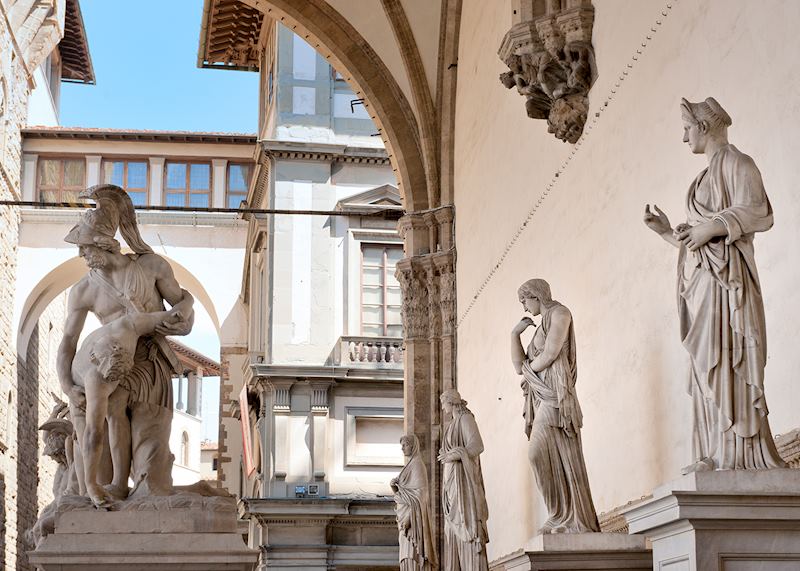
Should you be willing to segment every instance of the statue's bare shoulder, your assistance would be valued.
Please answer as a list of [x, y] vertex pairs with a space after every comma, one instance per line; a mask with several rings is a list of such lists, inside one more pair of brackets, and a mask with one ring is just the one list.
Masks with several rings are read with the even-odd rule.
[[150, 272], [158, 278], [171, 277], [173, 274], [172, 270], [168, 262], [160, 255], [153, 253], [146, 253], [138, 256], [137, 260], [142, 267]]

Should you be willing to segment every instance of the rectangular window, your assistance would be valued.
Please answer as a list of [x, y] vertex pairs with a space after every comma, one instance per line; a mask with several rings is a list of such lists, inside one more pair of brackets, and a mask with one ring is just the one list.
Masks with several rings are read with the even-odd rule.
[[85, 189], [85, 160], [83, 157], [74, 159], [39, 158], [38, 164], [37, 187], [41, 202], [77, 202], [79, 192]]
[[345, 466], [403, 466], [403, 456], [399, 441], [403, 433], [403, 408], [375, 407], [366, 408], [358, 407], [345, 407]]
[[211, 207], [211, 165], [207, 163], [167, 162], [165, 178], [165, 205], [181, 207]]
[[393, 244], [363, 244], [362, 248], [361, 323], [362, 335], [402, 337], [402, 327], [400, 314], [401, 300], [400, 286], [395, 277], [396, 264], [403, 256], [402, 246]]
[[145, 161], [125, 160], [103, 159], [103, 182], [107, 184], [113, 184], [124, 188], [130, 196], [132, 201], [135, 206], [143, 206], [148, 204], [148, 163]]
[[238, 208], [241, 202], [246, 199], [251, 175], [251, 165], [247, 164], [231, 163], [228, 165], [227, 188], [227, 208]]

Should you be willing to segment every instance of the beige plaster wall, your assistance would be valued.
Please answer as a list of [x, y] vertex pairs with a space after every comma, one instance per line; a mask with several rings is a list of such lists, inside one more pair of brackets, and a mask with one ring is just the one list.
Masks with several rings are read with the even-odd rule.
[[[455, 157], [458, 265], [458, 384], [476, 415], [486, 446], [482, 459], [490, 512], [490, 560], [519, 548], [542, 524], [543, 507], [528, 465], [521, 413], [521, 392], [509, 358], [509, 330], [523, 316], [515, 290], [531, 276], [549, 279], [555, 296], [573, 310], [578, 344], [578, 394], [584, 410], [583, 443], [597, 510], [607, 510], [650, 492], [659, 483], [674, 478], [690, 459], [690, 401], [684, 390], [688, 360], [679, 342], [674, 288], [677, 253], [641, 223], [644, 204], [656, 202], [670, 214], [673, 225], [683, 221], [683, 201], [688, 184], [706, 164], [704, 157], [692, 155], [681, 141], [680, 97], [697, 101], [713, 94], [733, 117], [730, 140], [756, 160], [775, 211], [775, 228], [755, 239], [770, 341], [766, 383], [772, 430], [779, 434], [799, 425], [800, 389], [793, 374], [800, 362], [796, 346], [800, 298], [796, 287], [800, 272], [793, 253], [800, 237], [800, 206], [795, 183], [800, 109], [795, 96], [800, 85], [795, 58], [800, 45], [796, 24], [800, 18], [800, 4], [792, 1], [686, 1], [620, 0], [598, 2], [593, 40], [600, 75], [591, 92], [590, 132], [566, 165], [574, 149], [546, 133], [546, 123], [526, 118], [523, 97], [504, 88], [496, 78], [504, 69], [495, 52], [511, 22], [511, 2], [463, 1], [457, 104]], [[465, 310], [558, 170], [557, 181], [465, 317]]]

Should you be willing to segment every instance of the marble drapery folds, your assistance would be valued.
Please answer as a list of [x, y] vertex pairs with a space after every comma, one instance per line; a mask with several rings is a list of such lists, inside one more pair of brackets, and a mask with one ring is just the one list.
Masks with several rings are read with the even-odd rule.
[[450, 388], [441, 395], [445, 410], [451, 409], [453, 417], [445, 429], [440, 456], [443, 462], [442, 493], [442, 506], [444, 521], [444, 552], [442, 556], [442, 570], [447, 571], [488, 571], [488, 563], [486, 554], [488, 509], [479, 457], [484, 449], [483, 443], [474, 417], [456, 391]]
[[694, 252], [680, 246], [678, 269], [678, 299], [681, 339], [691, 358], [688, 390], [693, 399], [693, 439], [695, 459], [717, 469], [757, 469], [785, 467], [778, 454], [769, 428], [764, 390], [764, 368], [767, 354], [766, 333], [763, 302], [754, 253], [754, 233], [768, 230], [773, 225], [773, 212], [764, 188], [761, 175], [753, 160], [728, 143], [712, 156], [709, 167], [701, 172], [690, 186], [686, 201], [687, 223], [691, 226], [714, 221], [723, 222], [727, 235], [712, 240]]
[[[529, 460], [550, 517], [541, 528], [542, 533], [558, 532], [579, 533], [600, 531], [589, 485], [582, 449], [580, 430], [582, 426], [582, 415], [575, 390], [577, 375], [576, 348], [572, 318], [567, 308], [557, 302], [551, 302], [551, 306], [542, 308], [542, 321], [528, 347], [527, 360], [521, 365], [525, 381], [523, 387], [525, 398], [525, 431], [529, 439]], [[562, 319], [568, 320], [568, 335], [553, 363], [537, 374], [530, 364], [544, 349], [554, 313], [560, 313]]]
[[399, 531], [399, 559], [401, 571], [430, 571], [439, 567], [429, 505], [429, 495], [428, 474], [420, 450], [419, 440], [416, 436], [410, 435], [403, 438], [410, 446], [409, 460], [392, 484], [395, 492], [396, 512]]

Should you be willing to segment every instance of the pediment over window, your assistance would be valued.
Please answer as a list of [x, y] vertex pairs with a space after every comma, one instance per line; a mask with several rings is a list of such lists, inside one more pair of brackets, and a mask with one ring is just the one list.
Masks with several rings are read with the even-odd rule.
[[347, 212], [350, 211], [361, 212], [372, 209], [403, 210], [402, 201], [398, 188], [389, 184], [385, 184], [342, 199], [336, 203], [336, 210]]

